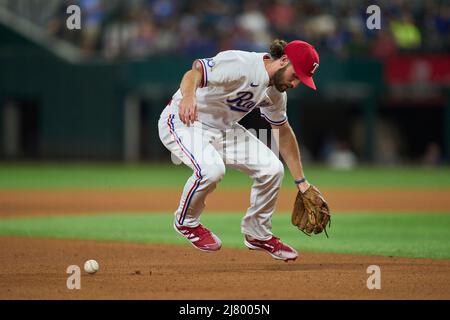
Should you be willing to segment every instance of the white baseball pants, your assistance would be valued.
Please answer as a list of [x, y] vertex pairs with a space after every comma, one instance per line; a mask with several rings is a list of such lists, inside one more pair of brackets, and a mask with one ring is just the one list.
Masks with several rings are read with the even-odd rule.
[[214, 190], [217, 184], [225, 174], [226, 167], [234, 168], [247, 174], [253, 179], [250, 200], [250, 205], [241, 223], [241, 232], [260, 240], [267, 240], [271, 238], [272, 223], [271, 218], [275, 208], [284, 172], [283, 165], [274, 153], [261, 141], [247, 130], [238, 124], [228, 130], [220, 130], [205, 125], [197, 121], [189, 127], [182, 123], [178, 115], [170, 112], [163, 112], [158, 124], [160, 138], [164, 145], [179, 159], [193, 170], [193, 174], [186, 182], [178, 208], [175, 213], [176, 224], [191, 227], [197, 226], [200, 222], [200, 216], [205, 206], [205, 200], [208, 194]]

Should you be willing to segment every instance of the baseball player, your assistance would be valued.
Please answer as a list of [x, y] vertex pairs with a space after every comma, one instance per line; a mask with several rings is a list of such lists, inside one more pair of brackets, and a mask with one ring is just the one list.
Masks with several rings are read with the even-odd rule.
[[266, 251], [275, 259], [287, 261], [296, 259], [298, 255], [297, 251], [272, 234], [272, 226], [271, 217], [274, 212], [284, 172], [283, 165], [275, 154], [261, 141], [240, 125], [238, 121], [255, 108], [259, 108], [262, 117], [270, 123], [272, 128], [279, 130], [278, 148], [300, 191], [305, 192], [310, 186], [303, 172], [298, 144], [295, 135], [288, 122], [286, 112], [287, 96], [286, 91], [302, 84], [317, 90], [312, 77], [319, 65], [319, 56], [313, 46], [306, 42], [298, 40], [287, 43], [281, 40], [276, 40], [271, 44], [269, 53], [261, 53], [232, 50], [220, 52], [214, 57], [195, 60], [191, 70], [185, 73], [178, 90], [162, 113], [158, 124], [160, 139], [167, 148], [193, 170], [193, 174], [186, 182], [178, 208], [175, 213], [174, 228], [196, 248], [203, 251], [218, 251], [221, 247], [221, 241], [216, 235], [200, 223], [200, 216], [205, 207], [205, 199], [215, 188], [224, 175], [227, 166], [244, 172], [253, 179], [249, 207], [241, 223], [241, 231], [244, 236], [244, 243], [249, 249]]

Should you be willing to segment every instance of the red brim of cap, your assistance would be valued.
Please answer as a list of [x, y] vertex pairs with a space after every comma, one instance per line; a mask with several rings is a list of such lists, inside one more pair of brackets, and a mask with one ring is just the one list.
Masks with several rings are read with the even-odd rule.
[[302, 83], [311, 88], [314, 90], [316, 90], [316, 86], [312, 77], [304, 76], [305, 75], [298, 74], [299, 77]]

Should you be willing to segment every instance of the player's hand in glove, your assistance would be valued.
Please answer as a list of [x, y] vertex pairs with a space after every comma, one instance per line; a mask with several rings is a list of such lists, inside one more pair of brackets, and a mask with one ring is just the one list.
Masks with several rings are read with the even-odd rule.
[[307, 184], [306, 186], [300, 187], [295, 201], [291, 219], [293, 225], [309, 236], [313, 233], [318, 234], [324, 231], [328, 238], [326, 227], [331, 224], [331, 220], [329, 207], [327, 203], [320, 192], [315, 186]]

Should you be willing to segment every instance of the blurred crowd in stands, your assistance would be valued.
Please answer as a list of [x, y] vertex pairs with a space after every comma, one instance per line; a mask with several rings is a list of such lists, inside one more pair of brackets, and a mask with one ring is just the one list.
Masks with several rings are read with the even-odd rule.
[[[450, 1], [444, 0], [360, 0], [182, 0], [47, 0], [47, 5], [53, 2], [52, 9], [38, 22], [53, 35], [70, 41], [80, 47], [88, 54], [99, 54], [108, 58], [126, 57], [137, 58], [157, 54], [172, 53], [199, 56], [213, 55], [219, 51], [227, 49], [239, 49], [253, 51], [266, 51], [269, 43], [275, 38], [288, 40], [303, 39], [314, 44], [321, 53], [327, 52], [338, 55], [362, 54], [382, 59], [401, 51], [448, 52], [450, 48]], [[70, 3], [80, 5], [82, 13], [82, 30], [76, 31], [66, 29], [67, 7]], [[381, 30], [368, 30], [365, 23], [368, 16], [365, 9], [372, 4], [377, 4], [381, 9]]]

